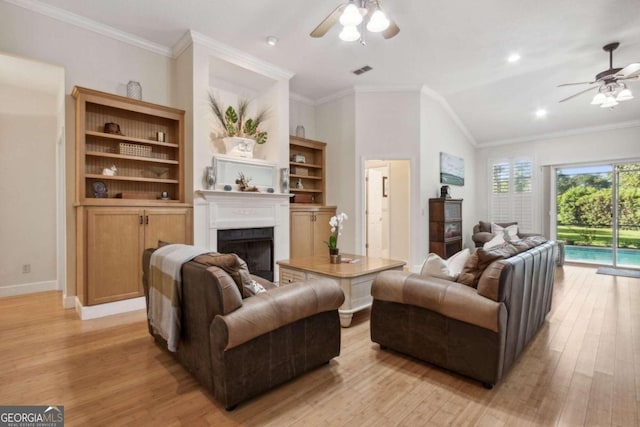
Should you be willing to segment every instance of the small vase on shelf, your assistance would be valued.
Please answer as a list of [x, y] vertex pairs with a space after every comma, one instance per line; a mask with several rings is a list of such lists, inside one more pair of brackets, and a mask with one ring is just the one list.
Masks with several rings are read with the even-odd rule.
[[330, 262], [332, 264], [339, 264], [341, 261], [341, 256], [339, 253], [339, 249], [337, 248], [329, 248]]

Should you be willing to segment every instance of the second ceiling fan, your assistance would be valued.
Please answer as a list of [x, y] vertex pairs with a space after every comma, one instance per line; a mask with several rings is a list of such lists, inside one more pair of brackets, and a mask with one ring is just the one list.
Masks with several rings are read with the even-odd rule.
[[324, 36], [338, 21], [344, 26], [339, 36], [343, 41], [355, 41], [359, 40], [363, 45], [366, 44], [365, 29], [370, 32], [381, 32], [385, 39], [391, 38], [398, 34], [400, 30], [398, 26], [386, 16], [381, 7], [379, 0], [351, 0], [347, 3], [342, 4], [337, 7], [311, 32], [311, 36], [316, 38]]
[[591, 103], [593, 105], [598, 105], [602, 108], [611, 108], [618, 104], [618, 102], [633, 99], [632, 92], [625, 82], [640, 81], [640, 63], [632, 63], [620, 68], [613, 68], [613, 51], [617, 49], [619, 45], [618, 41], [603, 46], [603, 50], [609, 53], [609, 69], [603, 71], [597, 74], [593, 81], [568, 83], [557, 85], [559, 87], [590, 84], [592, 86], [559, 101], [564, 102], [587, 92], [598, 89], [598, 93], [594, 97]]

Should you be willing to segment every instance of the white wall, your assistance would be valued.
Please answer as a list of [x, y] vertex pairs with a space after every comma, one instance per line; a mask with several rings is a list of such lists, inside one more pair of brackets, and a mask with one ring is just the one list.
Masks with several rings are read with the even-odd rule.
[[[64, 67], [65, 75], [65, 93], [70, 94], [72, 87], [76, 85], [122, 95], [126, 95], [126, 85], [129, 80], [136, 80], [142, 84], [142, 100], [171, 106], [173, 101], [172, 80], [174, 61], [167, 57], [45, 16], [5, 2], [0, 2], [0, 51], [11, 53]], [[75, 120], [73, 98], [66, 96], [66, 161], [67, 191], [66, 199], [67, 207], [67, 273], [65, 294], [69, 296], [76, 295], [75, 272], [75, 227], [74, 210], [72, 204], [75, 198], [74, 171]]]
[[[410, 163], [409, 172], [410, 191], [405, 208], [409, 219], [405, 223], [409, 226], [411, 238], [404, 242], [407, 249], [408, 268], [417, 270], [428, 253], [428, 198], [439, 196], [439, 152], [443, 151], [464, 158], [466, 170], [466, 182], [464, 187], [453, 187], [454, 198], [465, 198], [463, 217], [465, 245], [471, 246], [471, 230], [476, 221], [475, 148], [445, 108], [436, 100], [416, 89], [409, 91], [388, 91], [358, 90], [354, 93], [316, 107], [316, 127], [320, 140], [327, 142], [327, 182], [328, 204], [338, 204], [338, 211], [346, 211], [350, 216], [350, 221], [343, 233], [341, 247], [347, 251], [361, 254], [365, 253], [366, 227], [364, 211], [365, 204], [364, 169], [366, 160], [406, 160]], [[397, 223], [391, 220], [391, 234], [396, 233]]]
[[170, 83], [173, 61], [168, 57], [151, 52], [78, 27], [73, 26], [5, 2], [0, 2], [0, 50], [50, 63], [64, 66], [66, 77], [66, 93], [69, 94], [74, 85], [100, 90], [126, 96], [126, 85], [129, 80], [135, 80], [141, 83], [143, 100], [161, 104], [170, 105]]
[[[477, 201], [478, 189], [476, 175], [476, 150], [441, 103], [424, 92], [421, 96], [421, 143], [422, 147], [421, 158], [420, 180], [422, 187], [420, 198], [421, 206], [427, 213], [424, 217], [424, 222], [428, 225], [428, 198], [439, 197], [441, 184], [439, 175], [440, 171], [440, 152], [444, 152], [464, 159], [465, 175], [465, 186], [450, 186], [452, 197], [458, 199], [463, 199], [463, 245], [467, 247], [474, 247], [471, 238], [473, 225], [478, 222]], [[428, 248], [428, 226], [426, 227], [427, 233], [421, 234], [427, 238], [419, 242], [420, 248]], [[422, 249], [422, 259], [426, 256], [425, 249]]]
[[[354, 194], [356, 201], [355, 211], [358, 216], [358, 226], [356, 236], [356, 244], [358, 249], [364, 252], [365, 233], [364, 212], [365, 207], [363, 165], [366, 160], [380, 159], [387, 160], [411, 160], [410, 171], [419, 171], [421, 167], [420, 162], [420, 95], [417, 90], [409, 92], [356, 92], [356, 163], [354, 167], [356, 171], [356, 184]], [[405, 208], [410, 212], [412, 236], [423, 235], [427, 233], [420, 208], [420, 188], [419, 175], [412, 173], [410, 178], [411, 204]], [[409, 244], [411, 257], [409, 268], [424, 258], [418, 245], [418, 239], [411, 238]], [[392, 222], [390, 232], [394, 234], [396, 225]]]
[[361, 254], [360, 246], [356, 246], [356, 231], [359, 223], [356, 219], [356, 203], [355, 199], [356, 189], [355, 125], [355, 100], [354, 95], [348, 95], [337, 100], [320, 105], [316, 107], [317, 140], [326, 142], [326, 171], [327, 205], [337, 205], [337, 213], [346, 212], [350, 219], [345, 223], [339, 245], [342, 252]]
[[299, 124], [305, 128], [305, 133], [304, 137], [308, 139], [318, 139], [316, 128], [316, 108], [308, 103], [292, 98], [289, 101], [289, 131], [290, 135], [296, 135], [296, 129]]
[[[47, 289], [53, 289], [57, 286], [56, 251], [56, 145], [58, 133], [58, 102], [55, 94], [0, 84], [0, 198], [2, 205], [0, 214], [0, 296]], [[30, 273], [22, 273], [23, 264], [30, 264]]]
[[543, 227], [547, 219], [548, 212], [544, 212], [544, 206], [549, 206], [548, 200], [550, 196], [549, 188], [541, 188], [544, 182], [542, 178], [541, 167], [545, 166], [584, 163], [603, 163], [608, 161], [629, 160], [635, 160], [640, 159], [640, 126], [620, 129], [594, 132], [513, 144], [488, 147], [481, 147], [477, 150], [476, 167], [477, 194], [480, 194], [476, 201], [478, 218], [486, 220], [489, 216], [489, 161], [500, 158], [526, 156], [533, 157], [537, 188], [534, 205], [538, 209], [535, 213], [535, 224]]

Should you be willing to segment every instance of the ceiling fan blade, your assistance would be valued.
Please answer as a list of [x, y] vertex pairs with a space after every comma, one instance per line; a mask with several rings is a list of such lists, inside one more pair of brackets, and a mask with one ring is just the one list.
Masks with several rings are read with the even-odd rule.
[[337, 7], [316, 27], [310, 34], [311, 37], [318, 38], [324, 36], [329, 30], [339, 19], [341, 15], [347, 4], [342, 4]]
[[631, 63], [615, 74], [615, 77], [619, 78], [620, 77], [624, 78], [629, 77], [631, 77], [639, 73], [640, 73], [640, 63]]
[[395, 23], [395, 22], [390, 20], [390, 24], [388, 28], [384, 30], [382, 34], [384, 39], [389, 39], [397, 35], [400, 31], [399, 27]]
[[581, 91], [575, 94], [561, 100], [558, 102], [560, 103], [564, 102], [580, 95], [587, 92], [598, 88], [600, 86], [594, 86], [587, 89]]
[[575, 85], [592, 84], [596, 82], [594, 81], [590, 82], [577, 82], [561, 84], [556, 87], [559, 87], [571, 86]]

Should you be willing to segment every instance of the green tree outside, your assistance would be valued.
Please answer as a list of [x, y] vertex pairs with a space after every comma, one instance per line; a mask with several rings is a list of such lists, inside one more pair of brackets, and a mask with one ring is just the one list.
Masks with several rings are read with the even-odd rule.
[[[591, 173], [568, 175], [559, 173], [557, 177], [557, 206], [558, 238], [567, 241], [571, 244], [595, 246], [612, 246], [612, 228], [614, 207], [613, 203], [612, 173]], [[620, 247], [640, 248], [640, 164], [627, 164], [618, 166], [619, 190], [618, 196], [619, 202], [619, 210], [618, 221], [620, 230], [618, 242]]]

